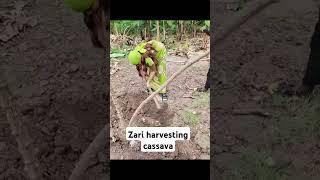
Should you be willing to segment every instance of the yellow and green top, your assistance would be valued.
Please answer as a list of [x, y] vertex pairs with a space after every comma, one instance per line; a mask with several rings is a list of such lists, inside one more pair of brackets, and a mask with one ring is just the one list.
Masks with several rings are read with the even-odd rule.
[[[155, 77], [151, 80], [150, 85], [153, 90], [156, 90], [167, 81], [166, 72], [166, 62], [165, 58], [167, 54], [166, 49], [163, 43], [160, 42], [155, 40], [152, 40], [147, 42], [143, 42], [137, 45], [135, 49], [130, 52], [128, 58], [129, 62], [134, 65], [137, 65], [141, 63], [141, 57], [147, 52], [146, 45], [150, 43], [155, 51], [155, 57], [158, 61], [158, 68], [157, 66], [158, 71], [156, 73]], [[144, 59], [147, 66], [147, 75], [150, 75], [150, 68], [154, 63], [151, 57], [148, 57]], [[166, 93], [166, 88], [159, 92], [162, 93]]]

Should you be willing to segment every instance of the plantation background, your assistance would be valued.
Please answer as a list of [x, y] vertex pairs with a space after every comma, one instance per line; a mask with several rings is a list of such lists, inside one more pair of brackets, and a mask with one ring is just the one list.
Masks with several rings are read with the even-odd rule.
[[[189, 20], [185, 21], [179, 20], [115, 20], [110, 22], [111, 26], [111, 58], [116, 57], [122, 57], [126, 56], [133, 47], [133, 46], [142, 41], [142, 39], [148, 37], [149, 35], [153, 38], [164, 43], [169, 51], [173, 51], [176, 56], [181, 54], [188, 57], [188, 51], [197, 51], [205, 48], [210, 38], [202, 30], [210, 30], [210, 20]], [[192, 46], [197, 46], [197, 48], [192, 48]]]
[[192, 34], [194, 38], [198, 32], [205, 29], [209, 29], [210, 25], [210, 20], [199, 20], [201, 21], [193, 20], [186, 20], [188, 21], [180, 20], [137, 20], [112, 20], [111, 23], [111, 34], [120, 35], [124, 35], [133, 36], [140, 35], [141, 31], [145, 33], [150, 33], [157, 37], [162, 38], [159, 40], [163, 41], [168, 36], [172, 35], [177, 36], [188, 35]]

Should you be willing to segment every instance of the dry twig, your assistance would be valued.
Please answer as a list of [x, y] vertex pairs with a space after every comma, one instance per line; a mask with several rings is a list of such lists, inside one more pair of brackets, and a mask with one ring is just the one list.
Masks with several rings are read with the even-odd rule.
[[69, 180], [76, 180], [83, 179], [80, 177], [82, 177], [88, 167], [89, 163], [91, 159], [96, 157], [97, 152], [99, 151], [101, 147], [107, 143], [107, 126], [105, 126], [99, 133], [91, 143], [84, 153], [81, 155], [80, 159], [72, 172], [71, 177], [70, 175]]
[[232, 114], [233, 113], [235, 115], [253, 115], [265, 117], [271, 117], [271, 114], [260, 109], [236, 109], [238, 110], [233, 110]]
[[214, 44], [218, 44], [234, 31], [238, 29], [238, 27], [245, 23], [249, 19], [254, 16], [267, 7], [272, 4], [279, 1], [280, 0], [258, 0], [260, 1], [255, 1], [251, 3], [248, 3], [244, 9], [238, 13], [235, 20], [234, 21], [226, 22], [219, 30], [218, 28], [216, 34], [214, 37]]

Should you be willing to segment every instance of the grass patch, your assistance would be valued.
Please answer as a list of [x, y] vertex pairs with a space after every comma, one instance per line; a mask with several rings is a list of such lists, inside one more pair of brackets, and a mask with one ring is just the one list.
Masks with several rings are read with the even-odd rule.
[[121, 57], [122, 58], [127, 57], [127, 56], [129, 52], [129, 51], [124, 50], [116, 48], [112, 48], [110, 52], [110, 58], [117, 58]]
[[199, 114], [193, 112], [188, 110], [184, 110], [180, 115], [185, 122], [189, 123], [194, 125], [199, 123], [200, 122], [200, 118]]
[[278, 168], [270, 153], [263, 151], [260, 152], [255, 150], [249, 149], [244, 149], [241, 153], [240, 160], [237, 164], [236, 167], [231, 170], [231, 172], [226, 179], [251, 180], [286, 180], [288, 175], [285, 168]]
[[[265, 146], [270, 147], [276, 145], [278, 150], [284, 150], [288, 149], [289, 145], [293, 145], [312, 141], [319, 142], [320, 138], [320, 93], [315, 90], [314, 94], [308, 97], [288, 97], [277, 95], [273, 95], [271, 102], [268, 106], [274, 107], [274, 111], [272, 119], [268, 120], [268, 124], [265, 136], [267, 139]], [[282, 180], [293, 179], [289, 176], [293, 171], [297, 171], [294, 166], [290, 167], [286, 164], [280, 162], [273, 159], [272, 152], [265, 151], [272, 148], [262, 148], [262, 151], [249, 147], [240, 149], [240, 158], [237, 158], [234, 162], [230, 163], [230, 167], [225, 172], [224, 179], [233, 180], [233, 179], [242, 180], [270, 180], [268, 179], [277, 180]], [[304, 178], [296, 178], [300, 180]]]
[[182, 111], [179, 115], [183, 121], [189, 124], [195, 125], [200, 123], [201, 117], [200, 119], [201, 113], [197, 112], [196, 109], [209, 107], [209, 92], [202, 93], [200, 92], [194, 92], [193, 96], [197, 97], [192, 101], [192, 103], [187, 109]]
[[196, 92], [195, 91], [194, 96], [196, 96], [196, 100], [195, 98], [191, 105], [191, 108], [200, 108], [209, 107], [210, 97], [210, 96], [209, 92], [199, 93], [201, 92]]
[[308, 97], [300, 97], [302, 98], [294, 97], [283, 97], [278, 95], [273, 97], [272, 106], [282, 107], [282, 110], [279, 111], [272, 120], [272, 127], [270, 132], [273, 137], [275, 143], [279, 143], [285, 146], [289, 144], [302, 143], [310, 140], [314, 140], [316, 141], [320, 139], [320, 94], [315, 92], [314, 94]]

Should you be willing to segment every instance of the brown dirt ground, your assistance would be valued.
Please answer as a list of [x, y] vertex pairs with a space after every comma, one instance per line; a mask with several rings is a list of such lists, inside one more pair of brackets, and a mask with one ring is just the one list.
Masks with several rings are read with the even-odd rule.
[[[278, 128], [280, 134], [286, 131], [296, 131], [302, 123], [306, 121], [303, 117], [308, 115], [306, 111], [299, 115], [295, 114], [287, 117], [288, 122], [282, 128], [275, 125], [284, 120], [280, 118], [276, 120], [277, 115], [285, 114], [290, 109], [289, 104], [283, 104], [282, 108], [275, 106], [271, 99], [276, 95], [268, 90], [283, 82], [297, 85], [301, 82], [309, 54], [309, 44], [317, 18], [318, 12], [311, 0], [302, 1], [296, 0], [280, 0], [280, 2], [272, 5], [251, 19], [228, 37], [223, 43], [215, 48], [215, 56], [214, 89], [211, 94], [213, 98], [213, 111], [215, 119], [211, 119], [211, 127], [212, 137], [211, 147], [212, 162], [211, 166], [212, 178], [217, 179], [319, 179], [320, 175], [319, 157], [319, 138], [308, 138], [290, 143], [294, 137], [289, 136], [285, 143], [277, 143], [273, 138], [284, 138], [270, 133]], [[223, 22], [230, 21], [238, 13], [226, 11], [221, 3], [216, 2], [211, 9], [215, 28], [223, 27]], [[271, 114], [270, 118], [253, 115], [236, 115], [231, 112], [235, 109], [247, 109], [260, 109]], [[268, 160], [270, 167], [262, 166], [264, 160]], [[293, 125], [295, 116], [302, 117], [296, 121], [299, 125]], [[244, 157], [250, 157], [248, 161], [243, 160]], [[271, 160], [276, 165], [270, 165]], [[280, 178], [280, 174], [286, 174]], [[262, 156], [262, 160], [257, 157]]]
[[[119, 124], [119, 120], [114, 106], [111, 102], [111, 129], [110, 158], [113, 159], [210, 159], [209, 151], [210, 147], [209, 116], [209, 93], [196, 93], [194, 89], [203, 86], [205, 82], [207, 73], [209, 66], [209, 61], [200, 61], [188, 69], [175, 79], [168, 87], [168, 104], [161, 109], [157, 111], [153, 100], [143, 107], [142, 113], [138, 116], [136, 125], [149, 127], [158, 126], [166, 126], [191, 127], [191, 141], [176, 141], [176, 151], [173, 153], [145, 153], [140, 151], [140, 143], [133, 147], [130, 146], [128, 141], [124, 139], [124, 134], [121, 135]], [[138, 75], [134, 66], [130, 65], [126, 59], [115, 59], [111, 61], [111, 72], [115, 72], [111, 76], [111, 90], [116, 98], [116, 102], [121, 106], [121, 110], [125, 117], [125, 124], [127, 125], [133, 113], [139, 105], [148, 95], [145, 91], [145, 83]], [[196, 112], [200, 122], [192, 123], [182, 117], [185, 111]], [[172, 62], [167, 62], [168, 78], [178, 69], [182, 66], [182, 63]], [[186, 58], [177, 56], [168, 56], [167, 61], [186, 61]], [[204, 52], [199, 51], [192, 55], [190, 59]]]
[[[107, 82], [106, 63], [102, 50], [93, 49], [88, 32], [83, 22], [81, 14], [72, 12], [63, 5], [63, 1], [51, 1], [47, 0], [39, 1], [28, 0], [21, 10], [22, 14], [14, 16], [15, 19], [8, 20], [5, 16], [11, 9], [13, 13], [19, 11], [14, 6], [14, 1], [1, 1], [0, 16], [2, 20], [0, 26], [2, 42], [0, 39], [0, 81], [4, 84], [8, 84], [10, 91], [15, 98], [13, 102], [21, 124], [28, 129], [25, 133], [31, 136], [31, 145], [35, 151], [33, 155], [39, 161], [43, 179], [67, 179], [73, 169], [81, 154], [87, 147], [107, 121]], [[23, 169], [24, 165], [18, 150], [15, 138], [11, 135], [11, 131], [5, 115], [4, 109], [0, 109], [0, 179], [28, 179]], [[108, 177], [107, 164], [107, 150], [105, 145], [90, 163], [89, 167], [82, 179], [104, 179]], [[31, 17], [30, 22], [22, 17]], [[14, 27], [5, 31], [6, 28]]]

